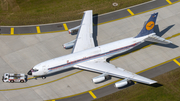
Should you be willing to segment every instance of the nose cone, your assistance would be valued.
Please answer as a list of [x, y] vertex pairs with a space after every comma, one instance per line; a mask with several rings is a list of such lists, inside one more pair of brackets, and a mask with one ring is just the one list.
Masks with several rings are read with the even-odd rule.
[[32, 71], [31, 70], [26, 74], [31, 75], [32, 75]]

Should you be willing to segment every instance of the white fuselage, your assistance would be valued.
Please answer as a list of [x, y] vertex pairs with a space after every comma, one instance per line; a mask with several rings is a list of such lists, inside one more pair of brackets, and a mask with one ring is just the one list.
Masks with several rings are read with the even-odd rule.
[[133, 38], [128, 38], [117, 41], [103, 45], [92, 48], [85, 50], [74, 53], [67, 55], [56, 58], [40, 63], [37, 65], [33, 67], [33, 69], [37, 69], [39, 71], [32, 72], [32, 76], [43, 76], [49, 74], [66, 69], [70, 68], [76, 65], [77, 64], [88, 61], [98, 59], [96, 58], [101, 58], [106, 60], [106, 59], [111, 57], [117, 54], [119, 54], [125, 52], [130, 49], [131, 49], [136, 46], [143, 42], [145, 38], [149, 37], [147, 36], [143, 36], [145, 37]]

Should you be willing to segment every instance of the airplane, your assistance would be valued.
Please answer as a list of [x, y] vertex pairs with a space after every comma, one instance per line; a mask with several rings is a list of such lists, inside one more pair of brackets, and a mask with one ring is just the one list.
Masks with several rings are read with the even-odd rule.
[[107, 76], [112, 76], [124, 79], [115, 83], [115, 87], [119, 88], [124, 86], [128, 84], [129, 81], [135, 81], [141, 83], [147, 84], [149, 85], [157, 83], [158, 82], [145, 77], [139, 75], [128, 71], [124, 69], [113, 65], [106, 61], [108, 59], [118, 54], [120, 54], [126, 52], [131, 49], [141, 44], [146, 41], [154, 42], [164, 44], [168, 44], [172, 43], [171, 41], [167, 40], [156, 35], [155, 31], [154, 33], [154, 28], [158, 13], [153, 13], [145, 24], [140, 32], [137, 36], [120, 40], [110, 43], [104, 45], [96, 46], [95, 47], [94, 41], [92, 36], [93, 32], [93, 25], [92, 18], [93, 20], [92, 10], [86, 10], [88, 11], [84, 11], [84, 13], [82, 21], [80, 26], [78, 26], [79, 29], [77, 35], [73, 48], [72, 53], [67, 55], [48, 60], [44, 62], [40, 63], [35, 66], [30, 70], [29, 70], [27, 74], [35, 77], [40, 76], [43, 78], [49, 74], [50, 74], [67, 69], [72, 68], [77, 68], [94, 72], [101, 73], [103, 73], [102, 74], [96, 77], [92, 78], [93, 83], [99, 83], [105, 80]]

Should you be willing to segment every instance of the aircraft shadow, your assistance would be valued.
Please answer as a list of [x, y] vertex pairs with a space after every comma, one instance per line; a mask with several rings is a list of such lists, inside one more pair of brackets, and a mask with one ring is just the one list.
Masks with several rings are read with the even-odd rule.
[[155, 24], [154, 31], [156, 34], [156, 35], [161, 37], [162, 36], [174, 26], [176, 24], [172, 24], [174, 25], [171, 25], [167, 27], [163, 30], [160, 32], [159, 27], [160, 26], [156, 25]]
[[77, 35], [78, 31], [79, 30], [75, 30], [70, 34], [73, 35]]
[[46, 75], [46, 77], [54, 76], [55, 75], [69, 71], [74, 70], [76, 69], [74, 68], [70, 68], [68, 69], [67, 69], [60, 71], [55, 72], [51, 74]]
[[97, 46], [98, 46], [98, 43], [97, 39], [98, 31], [97, 33], [98, 29], [98, 14], [94, 14], [93, 17], [93, 33], [94, 45]]
[[[163, 30], [160, 32], [159, 30], [159, 26], [157, 25], [155, 25], [154, 31], [156, 34], [156, 35], [161, 37], [162, 36], [174, 26], [176, 24], [172, 24], [174, 25], [171, 25], [167, 27]], [[156, 45], [170, 48], [175, 48], [180, 47], [172, 43], [170, 44], [166, 44], [154, 43]]]
[[97, 30], [98, 32], [98, 14], [94, 14], [93, 17], [93, 37], [95, 46], [98, 46], [97, 35], [98, 35]]
[[[159, 87], [164, 86], [161, 84], [157, 83], [149, 85], [147, 84], [140, 83], [138, 82], [137, 84], [141, 84], [152, 87], [156, 88]], [[122, 89], [135, 85], [135, 83], [134, 82], [130, 80], [129, 82], [128, 80], [128, 84], [122, 87], [117, 88], [119, 89]]]
[[169, 48], [175, 48], [180, 47], [172, 43], [168, 44], [163, 44], [158, 43], [154, 44], [156, 45]]
[[[106, 79], [100, 82], [96, 83], [94, 84], [99, 84], [107, 81], [112, 79], [113, 78], [109, 75], [104, 78]], [[101, 74], [100, 73], [100, 75], [101, 75]]]
[[155, 87], [155, 88], [163, 86], [162, 84], [158, 83], [150, 84], [152, 85], [145, 84], [138, 82], [140, 84], [147, 85], [145, 86]]

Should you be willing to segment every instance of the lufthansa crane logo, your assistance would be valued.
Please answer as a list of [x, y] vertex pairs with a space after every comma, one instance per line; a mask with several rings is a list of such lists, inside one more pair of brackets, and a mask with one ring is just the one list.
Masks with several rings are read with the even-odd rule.
[[153, 29], [153, 28], [155, 24], [153, 21], [151, 21], [146, 24], [146, 29], [149, 30]]

